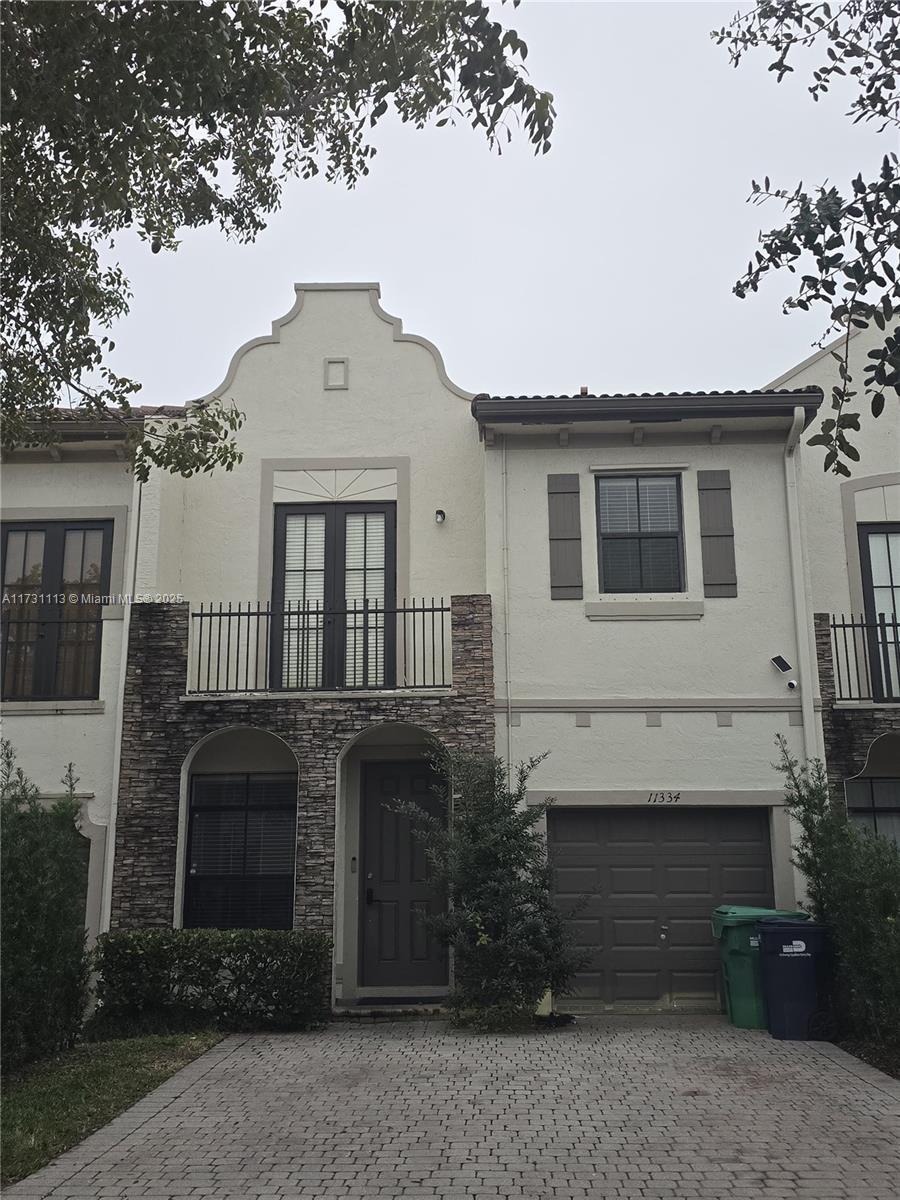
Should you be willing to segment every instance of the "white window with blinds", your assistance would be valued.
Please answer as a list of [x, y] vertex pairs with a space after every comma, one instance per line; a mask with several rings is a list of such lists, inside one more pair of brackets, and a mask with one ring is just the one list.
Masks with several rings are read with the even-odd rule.
[[677, 475], [611, 475], [597, 477], [597, 505], [599, 582], [600, 592], [623, 593], [671, 593], [685, 590], [683, 559], [683, 530], [680, 480]]
[[314, 688], [322, 686], [324, 639], [326, 516], [321, 513], [287, 515], [285, 523], [284, 554], [284, 611], [282, 666], [282, 685], [286, 688]]
[[344, 592], [346, 605], [345, 636], [345, 675], [348, 686], [382, 686], [384, 682], [385, 654], [386, 548], [384, 512], [347, 513], [345, 520]]
[[278, 625], [273, 626], [271, 674], [285, 690], [381, 687], [392, 685], [396, 672], [395, 506], [391, 503], [360, 502], [338, 504], [277, 506], [273, 607]]

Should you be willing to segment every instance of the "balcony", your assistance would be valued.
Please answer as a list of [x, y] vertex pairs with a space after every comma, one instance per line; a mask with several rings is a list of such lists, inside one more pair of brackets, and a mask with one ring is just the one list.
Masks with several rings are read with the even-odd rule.
[[830, 645], [834, 683], [834, 698], [836, 702], [856, 702], [879, 705], [900, 703], [900, 622], [881, 613], [875, 622], [862, 618], [832, 616], [830, 620]]
[[268, 605], [217, 603], [191, 611], [187, 694], [354, 692], [449, 689], [452, 681], [451, 652], [451, 605], [434, 597], [387, 608], [376, 600], [363, 600], [339, 609], [326, 609], [315, 603], [289, 604], [280, 609]]

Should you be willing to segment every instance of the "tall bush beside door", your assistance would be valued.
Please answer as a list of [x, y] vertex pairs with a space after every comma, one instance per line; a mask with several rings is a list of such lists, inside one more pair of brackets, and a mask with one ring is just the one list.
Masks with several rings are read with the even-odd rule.
[[81, 1028], [85, 1010], [88, 972], [84, 925], [88, 845], [76, 829], [80, 806], [75, 798], [76, 777], [70, 764], [63, 779], [66, 795], [49, 805], [42, 804], [38, 790], [16, 766], [15, 754], [9, 742], [3, 741], [0, 745], [0, 875], [2, 882], [2, 949], [0, 953], [0, 983], [2, 1059], [4, 1072], [71, 1045]]
[[843, 1035], [876, 1042], [900, 1048], [900, 848], [891, 839], [868, 832], [848, 821], [844, 808], [835, 804], [830, 795], [825, 767], [819, 760], [803, 766], [789, 753], [785, 740], [779, 737], [780, 762], [778, 767], [785, 779], [785, 805], [801, 831], [794, 848], [794, 862], [805, 875], [812, 915], [828, 927], [834, 953], [834, 999]]

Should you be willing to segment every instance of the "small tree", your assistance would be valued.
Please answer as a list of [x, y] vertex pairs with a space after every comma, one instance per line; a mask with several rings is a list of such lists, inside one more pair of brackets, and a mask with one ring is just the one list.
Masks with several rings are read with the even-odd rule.
[[784, 737], [778, 737], [780, 760], [778, 768], [785, 778], [785, 805], [801, 831], [794, 848], [794, 864], [806, 875], [810, 909], [814, 918], [828, 926], [835, 958], [834, 997], [843, 1030], [856, 1037], [900, 1046], [900, 848], [890, 839], [862, 830], [848, 820], [843, 806], [832, 802], [825, 768], [819, 759], [803, 766], [789, 751]]
[[507, 785], [505, 764], [498, 758], [461, 752], [441, 754], [437, 765], [443, 777], [450, 780], [451, 816], [447, 823], [409, 803], [402, 806], [422, 842], [437, 885], [444, 888], [448, 903], [446, 912], [433, 920], [436, 933], [454, 953], [454, 989], [449, 1001], [455, 1022], [486, 1030], [505, 1028], [532, 1020], [540, 1000], [549, 989], [557, 996], [569, 991], [580, 960], [552, 899], [550, 870], [540, 825], [549, 804], [526, 805], [527, 780], [541, 758], [532, 759], [518, 767], [513, 788]]
[[0, 989], [2, 993], [2, 1058], [4, 1071], [71, 1045], [81, 1026], [85, 1010], [88, 967], [85, 946], [84, 913], [86, 870], [84, 843], [75, 826], [80, 808], [74, 794], [77, 780], [71, 763], [64, 776], [65, 796], [48, 806], [41, 804], [39, 791], [16, 765], [15, 753], [9, 741], [0, 742], [0, 870], [2, 874], [2, 951], [0, 955]]

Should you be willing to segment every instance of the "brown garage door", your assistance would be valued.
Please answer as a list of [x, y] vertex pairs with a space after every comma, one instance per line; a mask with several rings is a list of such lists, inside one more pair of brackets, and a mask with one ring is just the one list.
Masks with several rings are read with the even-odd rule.
[[710, 931], [710, 912], [720, 904], [772, 906], [773, 900], [768, 808], [553, 808], [548, 814], [548, 835], [556, 898], [589, 961], [578, 977], [576, 998], [595, 1005], [634, 1008], [719, 1009], [720, 1003], [718, 952]]

